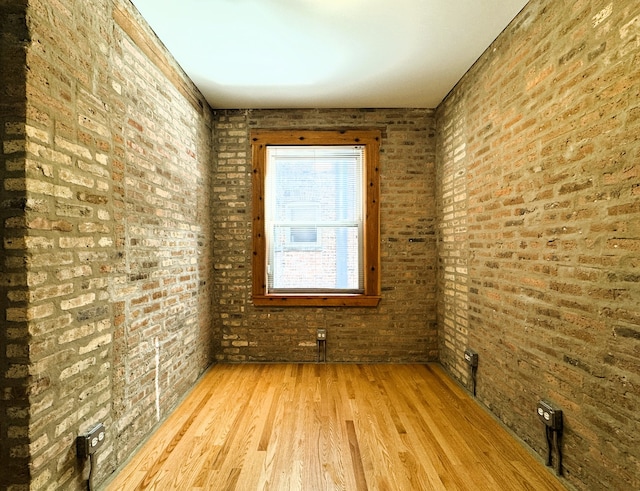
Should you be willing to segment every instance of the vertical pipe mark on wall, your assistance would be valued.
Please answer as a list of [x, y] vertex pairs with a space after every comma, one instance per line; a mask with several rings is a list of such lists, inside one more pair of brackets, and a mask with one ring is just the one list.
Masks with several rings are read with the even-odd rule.
[[159, 371], [160, 359], [160, 349], [159, 342], [158, 338], [155, 338], [155, 394], [156, 414], [157, 420], [160, 421], [160, 386], [159, 381], [160, 375]]

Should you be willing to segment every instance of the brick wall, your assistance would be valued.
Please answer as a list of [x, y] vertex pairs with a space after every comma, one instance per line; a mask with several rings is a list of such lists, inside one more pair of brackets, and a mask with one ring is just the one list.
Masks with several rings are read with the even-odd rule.
[[459, 96], [455, 90], [439, 108], [438, 117], [437, 194], [438, 266], [437, 278], [438, 286], [438, 326], [439, 360], [458, 379], [468, 386], [470, 382], [468, 368], [461, 356], [468, 344], [469, 291], [468, 284], [468, 258], [469, 254], [467, 232], [467, 185], [464, 99]]
[[[3, 220], [4, 228], [2, 286], [9, 293], [0, 300], [7, 329], [2, 332], [2, 437], [8, 434], [9, 448], [2, 448], [3, 465], [30, 469], [30, 489], [84, 489], [85, 471], [75, 457], [75, 436], [101, 421], [107, 426], [107, 441], [97, 458], [96, 484], [123, 462], [187, 391], [212, 360], [211, 298], [210, 181], [211, 141], [211, 113], [200, 96], [126, 1], [91, 0], [31, 1], [3, 23], [2, 49], [16, 65], [15, 99], [23, 104], [15, 113], [2, 106]], [[13, 489], [27, 489], [26, 478], [12, 472]], [[25, 56], [20, 57], [20, 40], [29, 38]], [[27, 65], [26, 85], [18, 78]]]
[[534, 413], [536, 401], [542, 397], [560, 406], [565, 413], [564, 462], [566, 481], [579, 489], [640, 489], [640, 372], [640, 140], [640, 5], [636, 2], [584, 1], [564, 2], [531, 1], [524, 10], [488, 50], [438, 108], [439, 287], [440, 359], [459, 380], [468, 383], [462, 352], [466, 345], [479, 351], [478, 398], [542, 456], [545, 449], [543, 430]]
[[28, 483], [29, 429], [28, 370], [28, 346], [29, 333], [25, 323], [7, 323], [8, 309], [13, 308], [13, 299], [20, 295], [27, 283], [27, 276], [24, 266], [24, 256], [21, 250], [10, 248], [13, 243], [25, 243], [24, 230], [9, 230], [4, 223], [23, 220], [27, 204], [24, 189], [16, 183], [24, 182], [25, 141], [24, 126], [26, 115], [26, 54], [25, 45], [29, 37], [24, 12], [26, 2], [0, 2], [0, 179], [2, 183], [0, 190], [0, 249], [0, 460], [3, 470], [0, 474], [0, 489], [7, 489], [10, 475], [13, 482], [24, 484]]
[[[317, 328], [327, 328], [327, 357], [328, 361], [399, 362], [435, 360], [437, 356], [435, 313], [435, 280], [436, 258], [435, 233], [435, 139], [433, 110], [283, 110], [217, 111], [214, 128], [217, 161], [213, 185], [216, 321], [222, 332], [222, 346], [217, 358], [222, 361], [314, 361], [317, 355], [315, 336]], [[379, 128], [383, 134], [381, 161], [381, 199], [382, 287], [383, 299], [377, 308], [255, 308], [251, 302], [251, 169], [249, 133], [251, 129], [328, 129], [350, 128]]]
[[[547, 398], [565, 410], [565, 470], [567, 482], [579, 489], [640, 489], [637, 409], [640, 405], [638, 286], [639, 250], [640, 9], [635, 2], [531, 2], [437, 109], [209, 111], [204, 101], [125, 0], [37, 0], [29, 2], [0, 0], [0, 93], [2, 261], [0, 268], [0, 309], [6, 328], [0, 331], [0, 458], [8, 472], [0, 473], [0, 485], [21, 489], [82, 489], [83, 470], [75, 457], [74, 438], [96, 421], [105, 421], [109, 440], [99, 456], [98, 482], [123, 461], [186, 392], [216, 354], [218, 361], [314, 361], [316, 354], [315, 329], [328, 329], [328, 360], [352, 362], [416, 362], [438, 359], [464, 384], [470, 383], [461, 353], [467, 345], [479, 351], [478, 398], [540, 455], [545, 441], [533, 409], [538, 398]], [[379, 128], [382, 132], [382, 300], [378, 308], [254, 308], [251, 303], [251, 206], [249, 133], [252, 128], [337, 128]]]

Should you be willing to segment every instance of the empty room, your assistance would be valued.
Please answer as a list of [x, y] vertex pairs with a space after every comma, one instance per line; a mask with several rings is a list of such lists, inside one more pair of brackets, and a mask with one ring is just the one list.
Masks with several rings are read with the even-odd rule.
[[397, 0], [182, 0], [0, 0], [0, 234], [0, 490], [176, 490], [640, 490], [640, 4], [635, 0]]

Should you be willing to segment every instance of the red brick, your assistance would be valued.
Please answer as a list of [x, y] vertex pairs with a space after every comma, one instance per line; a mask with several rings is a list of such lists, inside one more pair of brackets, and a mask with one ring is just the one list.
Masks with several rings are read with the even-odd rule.
[[[445, 182], [453, 176], [453, 164], [468, 172], [468, 231], [453, 237], [443, 205], [440, 210], [439, 271], [441, 340], [440, 361], [464, 384], [469, 376], [461, 357], [467, 345], [480, 353], [478, 385], [479, 399], [499, 415], [507, 415], [510, 428], [542, 454], [544, 445], [530, 426], [531, 413], [518, 405], [545, 397], [562, 406], [568, 420], [584, 423], [565, 430], [563, 441], [575, 456], [565, 459], [566, 480], [581, 490], [606, 487], [631, 488], [639, 486], [640, 481], [620, 468], [636, 468], [640, 455], [634, 447], [616, 441], [616, 467], [586, 449], [600, 447], [615, 431], [596, 420], [585, 422], [579, 413], [583, 401], [590, 400], [596, 414], [609, 414], [612, 408], [621, 415], [615, 433], [633, 434], [633, 409], [640, 399], [613, 382], [620, 376], [640, 382], [629, 361], [628, 344], [615, 339], [616, 322], [637, 323], [638, 273], [640, 207], [634, 199], [638, 192], [636, 108], [639, 102], [634, 59], [637, 43], [620, 38], [636, 36], [640, 6], [620, 7], [610, 1], [563, 4], [547, 1], [528, 5], [508, 29], [462, 79], [437, 110], [438, 140], [439, 201], [446, 204]], [[468, 300], [468, 324], [451, 315], [456, 285], [470, 285]], [[446, 260], [452, 256], [470, 260], [469, 277], [452, 276]], [[494, 52], [509, 60], [509, 71], [496, 71], [483, 61]], [[454, 162], [451, 149], [454, 134], [467, 149], [467, 156]], [[521, 113], [531, 122], [521, 135], [515, 133]], [[635, 330], [618, 330], [635, 340]], [[495, 86], [509, 93], [496, 98]], [[529, 89], [517, 92], [510, 89], [519, 85]], [[536, 364], [538, 373], [523, 368]], [[513, 218], [504, 222], [504, 210]], [[534, 248], [542, 254], [522, 252]], [[519, 365], [511, 362], [516, 351]], [[625, 403], [609, 404], [615, 398]]]

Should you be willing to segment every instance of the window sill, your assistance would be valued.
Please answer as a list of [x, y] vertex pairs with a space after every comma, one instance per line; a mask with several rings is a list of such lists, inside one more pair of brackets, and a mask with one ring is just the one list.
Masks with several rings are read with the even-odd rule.
[[376, 307], [380, 301], [382, 296], [358, 295], [253, 295], [253, 304], [256, 306], [270, 306], [281, 307], [285, 306], [296, 307]]

